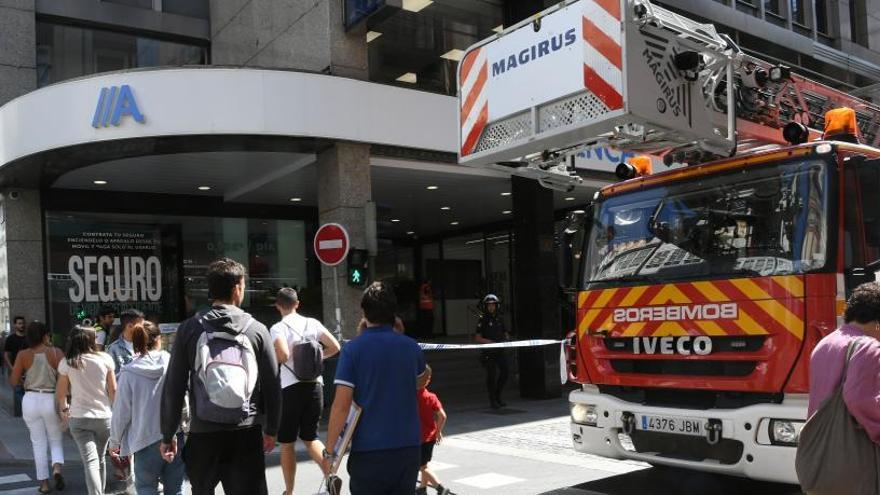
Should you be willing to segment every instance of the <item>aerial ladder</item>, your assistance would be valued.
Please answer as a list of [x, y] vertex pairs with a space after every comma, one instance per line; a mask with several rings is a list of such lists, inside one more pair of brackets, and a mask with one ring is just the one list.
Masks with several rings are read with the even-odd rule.
[[574, 168], [574, 155], [585, 148], [604, 146], [656, 156], [668, 167], [697, 164], [753, 150], [821, 137], [826, 111], [844, 106], [855, 110], [862, 143], [880, 146], [880, 107], [793, 72], [789, 66], [771, 63], [744, 53], [730, 37], [717, 31], [714, 25], [698, 22], [643, 0], [567, 0], [468, 48], [458, 69], [461, 164], [499, 168], [538, 180], [546, 187], [569, 190], [581, 181]]

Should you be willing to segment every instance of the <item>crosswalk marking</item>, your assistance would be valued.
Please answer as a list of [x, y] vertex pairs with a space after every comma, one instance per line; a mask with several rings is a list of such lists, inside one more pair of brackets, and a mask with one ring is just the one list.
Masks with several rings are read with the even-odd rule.
[[482, 489], [490, 489], [519, 482], [526, 481], [523, 479], [504, 475], [496, 473], [485, 473], [483, 474], [462, 479], [452, 480], [456, 483], [467, 485]]
[[36, 487], [32, 486], [30, 487], [22, 488], [7, 490], [0, 490], [0, 495], [33, 495], [36, 491]]
[[31, 478], [27, 474], [19, 473], [19, 474], [0, 476], [0, 485], [24, 482], [31, 481]]
[[429, 465], [430, 469], [435, 472], [446, 470], [459, 467], [457, 465], [445, 463], [437, 461], [432, 460]]

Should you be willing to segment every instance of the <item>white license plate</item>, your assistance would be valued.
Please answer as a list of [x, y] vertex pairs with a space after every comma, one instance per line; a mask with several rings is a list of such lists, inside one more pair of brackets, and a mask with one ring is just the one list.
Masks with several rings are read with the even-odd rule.
[[704, 427], [704, 420], [696, 418], [673, 417], [648, 415], [637, 415], [636, 428], [639, 430], [698, 436], [704, 436], [705, 432]]

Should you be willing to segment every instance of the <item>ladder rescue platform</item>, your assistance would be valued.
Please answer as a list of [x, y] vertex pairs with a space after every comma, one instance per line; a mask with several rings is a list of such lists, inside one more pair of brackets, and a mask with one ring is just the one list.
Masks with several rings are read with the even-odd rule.
[[786, 144], [782, 130], [790, 122], [801, 123], [810, 137], [820, 137], [826, 111], [843, 106], [855, 109], [864, 142], [879, 145], [880, 107], [792, 73], [788, 67], [772, 64], [744, 54], [730, 38], [718, 32], [712, 24], [699, 23], [643, 0], [570, 0], [561, 3], [467, 49], [459, 68], [460, 163], [476, 166], [500, 166], [537, 179], [549, 187], [567, 187], [579, 180], [569, 159], [583, 147], [604, 146], [662, 156], [666, 165], [699, 163], [772, 144]]

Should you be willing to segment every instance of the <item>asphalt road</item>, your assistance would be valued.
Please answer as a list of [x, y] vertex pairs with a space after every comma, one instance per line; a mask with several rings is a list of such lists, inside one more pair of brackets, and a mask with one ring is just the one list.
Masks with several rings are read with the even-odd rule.
[[[570, 445], [567, 417], [559, 415], [554, 404], [548, 411], [528, 411], [511, 408], [500, 416], [494, 412], [477, 410], [450, 416], [451, 425], [446, 440], [435, 449], [434, 469], [443, 483], [457, 494], [550, 495], [644, 495], [707, 494], [794, 495], [800, 493], [797, 487], [765, 483], [693, 472], [651, 467], [644, 464], [630, 461], [618, 461], [574, 452]], [[25, 462], [4, 463], [0, 460], [0, 495], [32, 495], [36, 492], [32, 466]], [[320, 469], [300, 451], [296, 494], [313, 495], [321, 483]], [[284, 489], [277, 451], [267, 457], [267, 478], [270, 495], [280, 495]], [[68, 483], [66, 494], [85, 494], [81, 464], [69, 458], [65, 471]], [[118, 486], [108, 492], [120, 493]]]

